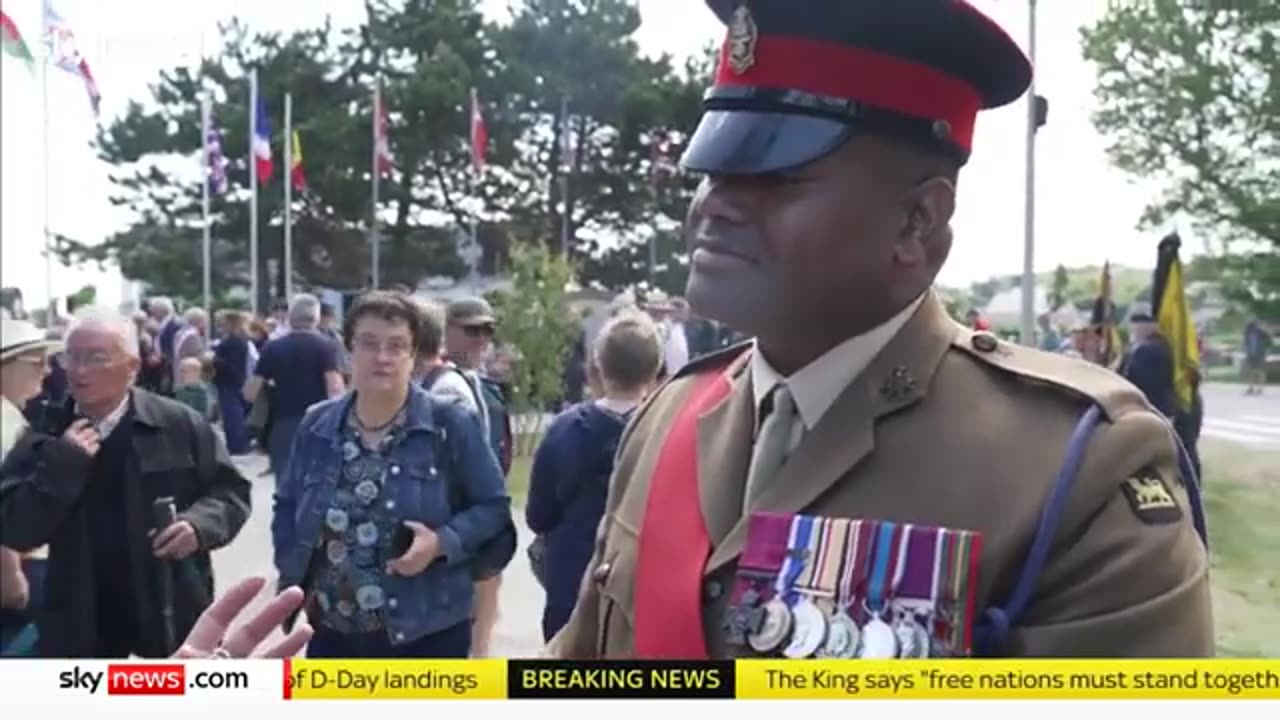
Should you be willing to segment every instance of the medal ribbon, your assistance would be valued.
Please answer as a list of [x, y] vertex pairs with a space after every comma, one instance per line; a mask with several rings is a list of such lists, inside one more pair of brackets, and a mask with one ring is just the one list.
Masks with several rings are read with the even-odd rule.
[[883, 610], [887, 580], [893, 560], [892, 555], [895, 549], [893, 543], [896, 526], [893, 522], [882, 521], [879, 526], [874, 551], [875, 555], [872, 570], [867, 589], [867, 601], [868, 611], [878, 616]]
[[820, 516], [814, 518], [812, 531], [809, 546], [812, 550], [801, 561], [801, 569], [794, 586], [795, 590], [803, 592], [811, 592], [816, 582], [816, 578], [820, 570], [825, 544], [825, 535], [828, 531], [830, 520]]
[[913, 524], [905, 524], [898, 539], [894, 562], [894, 568], [891, 583], [887, 593], [889, 601], [895, 598], [906, 572], [910, 541], [913, 530]]
[[837, 607], [841, 609], [848, 608], [853, 602], [853, 594], [855, 589], [862, 580], [861, 571], [862, 564], [860, 554], [863, 550], [860, 537], [864, 523], [860, 520], [850, 520], [844, 547], [843, 560], [837, 592], [836, 601]]
[[945, 619], [944, 638], [947, 642], [949, 652], [954, 653], [955, 633], [957, 627], [964, 621], [956, 615], [960, 611], [954, 595], [953, 581], [957, 550], [962, 531], [954, 531], [948, 533], [945, 544], [944, 551], [945, 556], [940, 591], [942, 595], [940, 602], [945, 609]]
[[951, 558], [950, 596], [955, 605], [956, 610], [955, 621], [951, 630], [953, 648], [958, 654], [967, 651], [965, 633], [970, 612], [966, 598], [966, 591], [968, 580], [969, 559], [972, 536], [969, 532], [961, 531], [957, 535]]
[[805, 559], [812, 553], [814, 536], [814, 517], [797, 514], [792, 521], [788, 543], [787, 555], [775, 581], [776, 595], [788, 605], [794, 604], [791, 590], [805, 566]]
[[818, 568], [812, 590], [818, 597], [835, 600], [837, 588], [840, 581], [840, 573], [843, 556], [841, 552], [846, 546], [846, 540], [850, 527], [850, 521], [844, 517], [826, 520], [821, 544], [818, 551]]
[[948, 529], [939, 527], [936, 532], [932, 562], [933, 562], [929, 600], [927, 628], [931, 636], [936, 637], [938, 632], [939, 606], [939, 594], [941, 587], [943, 571], [945, 564], [945, 558]]

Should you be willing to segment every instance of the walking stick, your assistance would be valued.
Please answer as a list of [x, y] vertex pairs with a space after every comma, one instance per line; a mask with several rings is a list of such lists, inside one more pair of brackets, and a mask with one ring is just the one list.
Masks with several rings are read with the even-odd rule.
[[[177, 649], [176, 628], [174, 601], [174, 580], [171, 563], [161, 559], [159, 571], [161, 607], [164, 637], [164, 653], [172, 653]], [[157, 497], [153, 502], [153, 513], [156, 532], [162, 531], [177, 521], [176, 502], [172, 496]]]

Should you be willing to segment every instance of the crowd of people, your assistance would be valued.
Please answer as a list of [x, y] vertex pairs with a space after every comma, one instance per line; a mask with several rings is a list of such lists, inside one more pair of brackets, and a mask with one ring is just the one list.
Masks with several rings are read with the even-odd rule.
[[[235, 310], [177, 309], [168, 297], [152, 297], [132, 317], [94, 306], [47, 331], [5, 318], [4, 482], [0, 496], [4, 598], [0, 642], [6, 653], [88, 657], [159, 656], [175, 653], [213, 599], [211, 552], [232, 542], [250, 515], [250, 483], [235, 459], [261, 452], [276, 482], [270, 532], [280, 588], [301, 587], [308, 655], [315, 657], [484, 657], [490, 652], [502, 570], [517, 547], [504, 481], [514, 455], [509, 387], [491, 374], [498, 320], [488, 302], [478, 297], [438, 303], [398, 292], [372, 292], [353, 302], [340, 328], [334, 310], [305, 292], [275, 305], [267, 318]], [[692, 318], [683, 298], [654, 297], [642, 305], [625, 293], [604, 309], [604, 326], [582, 333], [566, 360], [560, 411], [537, 448], [526, 513], [546, 594], [543, 629], [548, 639], [568, 620], [600, 519], [615, 449], [630, 413], [658, 383], [697, 356], [733, 341], [716, 324]]]
[[81, 308], [67, 327], [45, 333], [22, 320], [4, 319], [5, 446], [0, 511], [5, 616], [0, 620], [6, 652], [62, 657], [161, 657], [175, 652], [212, 601], [213, 579], [209, 553], [232, 542], [250, 515], [251, 482], [232, 458], [261, 449], [276, 480], [271, 530], [280, 588], [302, 588], [310, 655], [348, 657], [483, 656], [489, 653], [501, 571], [515, 553], [515, 534], [506, 488], [511, 439], [505, 389], [479, 370], [489, 353], [497, 319], [486, 301], [472, 297], [442, 307], [398, 292], [370, 292], [353, 303], [340, 330], [333, 313], [310, 294], [299, 294], [260, 322], [234, 310], [217, 313], [213, 328], [204, 309], [188, 309], [180, 318], [167, 298], [152, 298], [134, 318], [100, 307]]

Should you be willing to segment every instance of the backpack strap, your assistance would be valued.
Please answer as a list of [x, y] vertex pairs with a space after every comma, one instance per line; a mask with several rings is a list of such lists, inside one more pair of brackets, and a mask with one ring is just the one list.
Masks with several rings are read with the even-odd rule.
[[[985, 609], [974, 630], [974, 656], [998, 657], [1010, 630], [1020, 620], [1030, 601], [1037, 582], [1045, 567], [1064, 510], [1092, 433], [1102, 420], [1102, 409], [1094, 403], [1079, 420], [1070, 440], [1064, 460], [1042, 512], [1034, 537], [1015, 586], [1003, 605]], [[1177, 447], [1179, 466], [1185, 480], [1194, 527], [1207, 549], [1208, 539], [1198, 480], [1191, 465], [1187, 451], [1176, 434], [1171, 431]]]
[[434, 385], [444, 374], [450, 370], [449, 366], [444, 364], [440, 364], [431, 368], [420, 381], [420, 384], [423, 389], [429, 392]]

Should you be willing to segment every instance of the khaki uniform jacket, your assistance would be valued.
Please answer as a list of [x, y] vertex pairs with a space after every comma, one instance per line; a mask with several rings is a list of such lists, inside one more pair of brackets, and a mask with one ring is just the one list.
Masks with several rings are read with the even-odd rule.
[[[752, 510], [883, 520], [981, 531], [984, 535], [975, 611], [1004, 603], [1015, 583], [1076, 424], [1092, 402], [1101, 406], [1105, 418], [1091, 436], [1046, 564], [1026, 612], [1006, 640], [1004, 655], [1031, 657], [1210, 657], [1214, 648], [1206, 552], [1194, 528], [1170, 425], [1155, 413], [1136, 389], [1108, 369], [1000, 341], [955, 323], [931, 294], [898, 334], [842, 393], [813, 429], [806, 434]], [[692, 364], [648, 400], [624, 435], [595, 552], [571, 620], [547, 647], [549, 656], [580, 659], [632, 657], [636, 565], [649, 481], [666, 435], [699, 372], [723, 371], [728, 355], [750, 351], [742, 345]], [[755, 421], [750, 375], [739, 361], [727, 397], [698, 419], [699, 495], [712, 548], [703, 583], [704, 631], [712, 657], [733, 656], [722, 629], [737, 559], [743, 548], [747, 524], [741, 510]], [[1128, 481], [1156, 473], [1180, 507], [1171, 513], [1146, 513]]]

